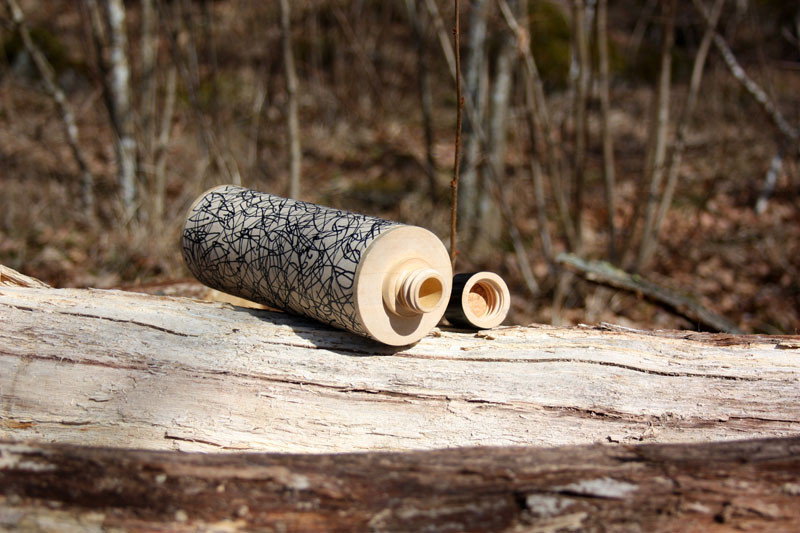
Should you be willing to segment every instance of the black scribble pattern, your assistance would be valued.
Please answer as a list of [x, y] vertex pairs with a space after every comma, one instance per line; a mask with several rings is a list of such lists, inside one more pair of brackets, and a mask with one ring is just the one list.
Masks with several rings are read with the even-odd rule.
[[378, 235], [397, 224], [389, 221], [266, 194], [235, 186], [224, 186], [207, 193], [192, 210], [183, 230], [183, 254], [185, 262], [199, 281], [215, 289], [274, 307], [306, 316], [364, 335], [368, 335], [356, 318], [354, 292], [355, 273], [363, 252]]

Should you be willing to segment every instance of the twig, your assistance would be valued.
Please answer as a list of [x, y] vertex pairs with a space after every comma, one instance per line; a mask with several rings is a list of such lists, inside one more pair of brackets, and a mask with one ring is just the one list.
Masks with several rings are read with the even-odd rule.
[[572, 9], [574, 32], [574, 42], [576, 61], [578, 68], [574, 98], [574, 156], [572, 203], [575, 238], [574, 251], [580, 254], [583, 246], [583, 233], [582, 214], [586, 161], [587, 155], [587, 114], [589, 83], [589, 72], [590, 66], [588, 38], [586, 34], [586, 5], [585, 0], [573, 0]]
[[439, 41], [449, 68], [450, 75], [455, 81], [456, 77], [456, 62], [453, 47], [448, 37], [444, 22], [435, 0], [425, 0], [427, 10], [433, 21]]
[[450, 247], [450, 257], [453, 268], [455, 268], [457, 253], [457, 225], [458, 191], [459, 171], [461, 152], [461, 140], [463, 101], [461, 85], [460, 42], [460, 7], [459, 0], [454, 0], [455, 14], [454, 40], [456, 72], [457, 114], [457, 118], [453, 177], [451, 184], [452, 195], [451, 202], [451, 224]]
[[667, 288], [641, 278], [640, 276], [623, 271], [606, 262], [600, 261], [588, 261], [571, 254], [561, 253], [556, 258], [557, 262], [569, 267], [587, 280], [598, 284], [628, 291], [635, 294], [639, 294], [694, 323], [703, 325], [716, 331], [736, 334], [743, 333], [737, 326], [722, 316], [708, 309], [691, 297], [685, 296]]
[[576, 238], [574, 225], [570, 215], [562, 183], [560, 167], [561, 157], [554, 140], [550, 118], [547, 110], [543, 84], [534, 58], [529, 45], [529, 33], [525, 28], [521, 27], [506, 0], [499, 0], [499, 8], [510, 30], [516, 35], [518, 42], [518, 48], [523, 60], [526, 81], [525, 88], [528, 93], [526, 97], [528, 101], [527, 110], [532, 120], [535, 133], [531, 135], [544, 142], [545, 149], [537, 150], [537, 142], [533, 143], [533, 149], [547, 155], [547, 168], [551, 181], [559, 217], [559, 221], [566, 239], [571, 249], [575, 249]]

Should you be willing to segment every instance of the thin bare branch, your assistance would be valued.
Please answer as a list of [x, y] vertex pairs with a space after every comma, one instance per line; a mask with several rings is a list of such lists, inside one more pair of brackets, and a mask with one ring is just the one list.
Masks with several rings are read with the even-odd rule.
[[[714, 46], [721, 54], [730, 72], [743, 86], [747, 91], [758, 103], [771, 119], [778, 129], [796, 149], [800, 154], [800, 130], [790, 125], [776, 105], [759, 84], [751, 78], [739, 63], [724, 37], [719, 33], [715, 31], [713, 38]], [[693, 5], [703, 17], [707, 26], [715, 26], [711, 17], [699, 0], [692, 0]]]
[[172, 128], [172, 120], [174, 111], [177, 80], [177, 66], [170, 61], [167, 72], [165, 100], [163, 106], [159, 133], [154, 151], [154, 209], [156, 222], [162, 220], [165, 210], [166, 176], [166, 155]]
[[461, 138], [463, 101], [461, 85], [460, 44], [460, 7], [459, 0], [454, 0], [455, 16], [454, 40], [456, 75], [457, 117], [454, 164], [453, 178], [451, 182], [451, 222], [450, 245], [450, 257], [453, 268], [455, 270], [457, 251], [457, 221], [459, 170], [461, 154]]
[[530, 114], [532, 122], [532, 142], [536, 154], [542, 158], [547, 166], [547, 170], [550, 177], [559, 217], [558, 220], [570, 248], [574, 249], [576, 242], [575, 227], [570, 215], [567, 200], [562, 186], [561, 169], [561, 157], [554, 141], [550, 118], [547, 108], [542, 81], [534, 58], [529, 45], [529, 32], [520, 25], [506, 0], [499, 0], [498, 4], [505, 21], [510, 29], [517, 37], [518, 49], [523, 61], [524, 68], [527, 109]]
[[420, 13], [417, 4], [417, 0], [405, 0], [406, 8], [410, 23], [414, 36], [417, 59], [417, 82], [423, 121], [423, 128], [425, 147], [425, 169], [428, 180], [429, 190], [432, 202], [437, 205], [439, 195], [436, 180], [436, 166], [434, 154], [433, 111], [433, 97], [431, 91], [431, 85], [430, 74], [426, 57], [426, 43], [427, 39], [426, 32], [427, 25]]
[[456, 82], [456, 59], [454, 49], [447, 32], [443, 18], [435, 0], [425, 0], [427, 10], [434, 24], [439, 42], [448, 65], [451, 76]]

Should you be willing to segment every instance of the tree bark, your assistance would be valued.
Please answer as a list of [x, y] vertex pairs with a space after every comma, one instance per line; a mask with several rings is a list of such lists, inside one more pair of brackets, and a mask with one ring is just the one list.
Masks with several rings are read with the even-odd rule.
[[573, 106], [574, 120], [574, 144], [572, 202], [573, 218], [575, 230], [575, 241], [573, 251], [578, 254], [582, 254], [583, 242], [583, 235], [582, 212], [587, 151], [587, 139], [588, 135], [587, 114], [589, 95], [589, 77], [590, 63], [588, 38], [586, 28], [586, 5], [585, 0], [571, 0], [574, 50], [578, 70], [576, 80]]
[[372, 453], [321, 455], [249, 454], [203, 454], [103, 449], [55, 444], [24, 444], [0, 442], [0, 527], [25, 530], [316, 531], [708, 531], [731, 530], [796, 531], [800, 525], [797, 497], [800, 492], [800, 437], [699, 444], [567, 447], [554, 449], [518, 448], [474, 448], [405, 453]]
[[394, 349], [303, 319], [280, 313], [239, 308], [179, 298], [99, 290], [0, 287], [0, 439], [51, 441], [111, 447], [216, 451], [225, 449], [285, 452], [336, 452], [366, 450], [403, 450], [482, 445], [560, 445], [615, 441], [687, 442], [796, 434], [800, 416], [799, 362], [800, 337], [731, 336], [676, 332], [659, 333], [603, 328], [508, 327], [474, 334], [441, 329], [410, 347]]

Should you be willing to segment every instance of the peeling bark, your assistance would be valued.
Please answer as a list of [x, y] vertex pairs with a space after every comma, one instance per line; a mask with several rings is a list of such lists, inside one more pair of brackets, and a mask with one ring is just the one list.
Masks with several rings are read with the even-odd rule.
[[316, 455], [257, 454], [187, 454], [0, 442], [0, 528], [35, 530], [46, 529], [104, 530], [325, 531], [711, 531], [737, 529], [796, 531], [800, 524], [800, 454], [800, 437], [782, 439], [687, 445], [589, 446], [548, 449], [522, 448], [467, 448], [423, 452]]

